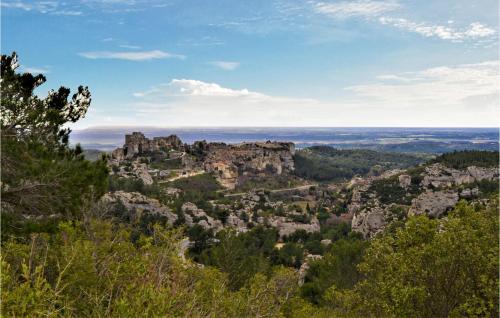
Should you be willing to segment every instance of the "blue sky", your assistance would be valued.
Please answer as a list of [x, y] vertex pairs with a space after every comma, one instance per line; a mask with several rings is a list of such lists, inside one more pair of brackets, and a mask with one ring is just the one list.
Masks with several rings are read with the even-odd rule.
[[115, 125], [187, 126], [453, 126], [468, 127], [499, 126], [499, 97], [498, 0], [465, 1], [461, 0], [409, 1], [400, 0], [310, 1], [265, 1], [114, 0], [28, 1], [2, 0], [1, 5], [2, 31], [2, 54], [18, 51], [23, 71], [44, 73], [49, 78], [38, 94], [61, 85], [74, 89], [81, 84], [90, 86], [93, 100], [89, 113], [74, 128]]

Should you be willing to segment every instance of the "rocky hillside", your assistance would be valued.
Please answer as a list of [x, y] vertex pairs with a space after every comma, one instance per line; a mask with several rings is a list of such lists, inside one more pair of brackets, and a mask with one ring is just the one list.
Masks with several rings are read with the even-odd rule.
[[170, 180], [174, 178], [203, 172], [212, 173], [223, 187], [230, 189], [234, 189], [248, 180], [291, 174], [294, 170], [294, 160], [295, 148], [293, 143], [281, 142], [259, 142], [230, 145], [222, 143], [208, 143], [204, 141], [195, 142], [191, 145], [184, 145], [178, 137], [174, 135], [166, 137], [157, 137], [149, 139], [139, 132], [135, 132], [125, 136], [125, 143], [122, 148], [118, 148], [112, 152], [111, 161], [113, 172], [121, 177], [133, 177], [142, 179], [145, 184], [153, 184], [153, 178]]
[[[459, 152], [443, 155], [426, 165], [402, 171], [395, 170], [378, 177], [355, 179], [351, 182], [352, 192], [352, 198], [348, 206], [348, 212], [352, 217], [352, 229], [361, 233], [366, 237], [371, 237], [384, 230], [387, 226], [395, 221], [401, 221], [410, 215], [425, 214], [434, 218], [442, 217], [457, 204], [460, 199], [483, 203], [487, 203], [486, 198], [498, 192], [498, 153], [489, 153], [490, 160], [484, 160], [484, 154], [477, 152]], [[459, 169], [453, 168], [451, 162], [460, 162]]]
[[244, 143], [232, 145], [228, 145], [221, 143], [213, 143], [211, 144], [195, 143], [192, 148], [195, 153], [200, 153], [203, 160], [203, 168], [208, 172], [213, 172], [221, 184], [228, 189], [233, 189], [238, 185], [242, 184], [244, 177], [250, 176], [261, 177], [276, 175], [288, 174], [294, 171], [294, 162], [293, 157], [295, 153], [295, 147], [293, 143], [283, 142], [271, 142], [265, 142]]
[[[299, 230], [309, 233], [320, 232], [321, 228], [341, 223], [349, 223], [353, 231], [361, 233], [363, 237], [370, 238], [381, 232], [391, 224], [403, 221], [410, 215], [425, 214], [434, 218], [443, 217], [461, 199], [478, 202], [498, 191], [498, 152], [459, 152], [444, 154], [420, 166], [421, 158], [409, 155], [377, 153], [372, 151], [338, 150], [328, 147], [316, 147], [300, 151], [295, 155], [294, 144], [281, 142], [231, 144], [198, 142], [184, 146], [176, 136], [148, 139], [138, 132], [127, 136], [125, 146], [115, 151], [110, 161], [112, 171], [111, 188], [115, 193], [106, 197], [107, 202], [118, 202], [134, 215], [164, 215], [170, 224], [184, 224], [190, 227], [200, 226], [204, 230], [216, 233], [225, 227], [234, 228], [238, 233], [246, 232], [257, 225], [276, 229], [282, 239]], [[348, 182], [325, 182], [320, 186], [305, 180], [297, 186], [288, 185], [276, 190], [260, 190], [266, 183], [257, 181], [248, 190], [232, 194], [228, 192], [248, 180], [278, 179], [282, 176], [291, 176], [297, 166], [298, 173], [313, 176], [317, 179], [330, 178], [343, 180], [355, 174]], [[317, 175], [318, 171], [327, 171], [325, 175]], [[303, 162], [319, 162], [311, 166]], [[403, 169], [413, 163], [415, 167]]]

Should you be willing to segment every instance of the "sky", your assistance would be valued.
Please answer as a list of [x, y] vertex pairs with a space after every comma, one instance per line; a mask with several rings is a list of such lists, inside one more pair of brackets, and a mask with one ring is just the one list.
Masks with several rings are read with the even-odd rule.
[[75, 0], [53, 1], [1, 0], [1, 54], [18, 53], [22, 72], [43, 73], [48, 81], [36, 92], [43, 97], [49, 89], [63, 85], [74, 90], [80, 85], [88, 86], [92, 93], [92, 104], [85, 118], [73, 125], [73, 130], [96, 126], [227, 127], [251, 126], [327, 127], [500, 127], [499, 16], [499, 0], [354, 0], [350, 1], [240, 0], [165, 0]]

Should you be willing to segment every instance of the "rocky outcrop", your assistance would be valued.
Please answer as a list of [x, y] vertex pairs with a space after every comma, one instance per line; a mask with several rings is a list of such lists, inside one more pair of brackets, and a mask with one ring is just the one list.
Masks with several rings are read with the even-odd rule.
[[358, 232], [362, 234], [364, 238], [371, 238], [382, 231], [386, 227], [385, 215], [385, 211], [378, 207], [370, 209], [364, 210], [355, 214], [353, 217], [351, 225], [353, 231]]
[[146, 164], [138, 162], [139, 161], [134, 161], [125, 166], [116, 165], [116, 161], [112, 164], [119, 170], [115, 171], [111, 170], [111, 174], [115, 174], [120, 177], [127, 178], [136, 178], [141, 180], [146, 185], [151, 185], [154, 181], [150, 173]]
[[238, 217], [235, 213], [230, 213], [226, 220], [226, 224], [236, 229], [237, 232], [244, 232], [248, 231], [247, 225], [246, 225], [245, 221], [244, 221]]
[[431, 186], [435, 188], [442, 188], [485, 180], [492, 180], [499, 177], [498, 168], [487, 168], [471, 166], [464, 170], [459, 170], [447, 167], [438, 163], [429, 166], [425, 168], [424, 177], [423, 176], [422, 186], [427, 187]]
[[455, 206], [459, 199], [458, 192], [451, 190], [444, 191], [430, 191], [423, 193], [416, 198], [412, 200], [412, 205], [409, 212], [409, 215], [416, 215], [425, 214], [431, 217], [439, 217], [449, 210], [450, 210]]
[[475, 187], [476, 188], [467, 188], [463, 189], [460, 193], [460, 197], [466, 199], [474, 198], [479, 196], [479, 188]]
[[471, 166], [467, 168], [467, 172], [470, 176], [474, 178], [475, 181], [488, 180], [492, 180], [499, 177], [499, 170], [496, 166], [496, 168], [487, 168], [472, 166]]
[[142, 180], [145, 185], [149, 185], [153, 184], [153, 179], [148, 170], [148, 169], [147, 165], [142, 163], [134, 162], [132, 166], [132, 172], [138, 179]]
[[111, 163], [117, 165], [122, 161], [134, 159], [138, 156], [144, 156], [156, 152], [168, 153], [168, 157], [172, 156], [172, 151], [182, 151], [177, 158], [181, 158], [183, 167], [193, 169], [200, 166], [206, 171], [215, 175], [221, 185], [229, 189], [234, 189], [243, 177], [248, 177], [280, 175], [292, 172], [294, 168], [294, 159], [295, 147], [293, 143], [285, 142], [252, 142], [230, 145], [222, 143], [208, 143], [204, 141], [198, 141], [190, 145], [183, 145], [182, 141], [175, 135], [164, 137], [147, 138], [140, 132], [135, 132], [125, 136], [125, 143], [123, 147], [115, 149], [111, 155]]
[[[348, 213], [353, 215], [351, 223], [353, 231], [359, 232], [366, 238], [370, 238], [382, 231], [392, 220], [403, 220], [409, 215], [416, 215], [425, 214], [431, 217], [440, 217], [453, 208], [460, 198], [469, 199], [477, 198], [480, 193], [477, 187], [466, 188], [468, 184], [484, 180], [497, 180], [499, 175], [497, 168], [487, 168], [471, 166], [461, 170], [451, 168], [439, 163], [421, 167], [421, 174], [411, 176], [403, 171], [393, 170], [380, 177], [354, 178], [349, 184], [352, 189], [352, 196], [348, 206]], [[377, 193], [375, 189], [371, 187], [373, 182], [380, 179], [387, 179], [385, 193]], [[391, 188], [395, 186], [403, 188], [404, 192], [396, 195], [402, 200], [389, 201], [391, 193], [398, 193], [398, 189]], [[388, 178], [397, 176], [396, 180]], [[421, 179], [419, 183], [414, 182]]]
[[204, 163], [204, 170], [215, 173], [215, 175], [219, 183], [224, 187], [230, 189], [234, 189], [238, 181], [239, 174], [237, 166], [231, 162], [213, 161], [209, 161]]
[[309, 263], [315, 261], [320, 260], [324, 257], [322, 255], [318, 255], [308, 254], [305, 258], [305, 259], [300, 268], [298, 272], [298, 285], [301, 286], [304, 284], [305, 278], [310, 267]]
[[169, 223], [172, 224], [177, 220], [177, 215], [173, 213], [169, 208], [161, 204], [158, 200], [150, 198], [137, 192], [131, 192], [118, 191], [114, 192], [110, 192], [106, 194], [102, 197], [101, 202], [109, 206], [118, 203], [123, 204], [124, 208], [128, 211], [133, 211], [140, 214], [146, 213], [159, 215], [167, 217]]
[[309, 223], [301, 223], [293, 222], [289, 221], [286, 217], [279, 217], [273, 218], [269, 220], [269, 225], [277, 229], [281, 238], [288, 236], [298, 230], [304, 230], [309, 233], [318, 232], [320, 231], [320, 225], [318, 219], [314, 216]]
[[181, 209], [184, 214], [185, 219], [188, 226], [192, 226], [196, 224], [200, 225], [205, 229], [211, 229], [215, 232], [222, 230], [223, 226], [221, 222], [213, 218], [206, 214], [204, 210], [198, 208], [195, 204], [190, 202], [187, 202], [182, 205]]
[[204, 169], [208, 172], [213, 172], [221, 184], [228, 189], [234, 189], [238, 183], [240, 177], [249, 176], [279, 175], [292, 172], [294, 169], [294, 164], [293, 157], [295, 152], [294, 143], [278, 142], [269, 142], [244, 143], [233, 145], [219, 144], [206, 144], [203, 149], [204, 153]]
[[398, 176], [399, 183], [401, 187], [406, 189], [408, 187], [411, 185], [411, 176], [410, 176], [406, 174], [402, 174]]

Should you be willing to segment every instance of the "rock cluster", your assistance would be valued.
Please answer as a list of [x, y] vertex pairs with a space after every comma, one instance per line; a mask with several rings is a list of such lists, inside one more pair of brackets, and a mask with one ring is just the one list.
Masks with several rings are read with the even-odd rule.
[[269, 225], [276, 228], [278, 230], [280, 237], [288, 236], [298, 230], [304, 230], [309, 233], [318, 232], [320, 231], [320, 224], [315, 215], [311, 219], [310, 223], [299, 223], [290, 221], [287, 217], [274, 217], [269, 219]]
[[459, 170], [447, 167], [441, 164], [437, 163], [425, 168], [425, 174], [421, 185], [425, 187], [431, 186], [435, 188], [441, 188], [470, 183], [477, 181], [488, 180], [493, 180], [494, 178], [498, 178], [499, 174], [498, 168], [487, 168], [471, 166], [464, 170]]
[[190, 202], [187, 202], [182, 205], [181, 209], [184, 214], [186, 224], [190, 227], [196, 224], [200, 225], [205, 229], [212, 229], [215, 233], [223, 229], [223, 225], [220, 221], [213, 218], [206, 214], [204, 210], [200, 209], [194, 204]]
[[141, 180], [146, 185], [150, 185], [154, 183], [153, 178], [149, 172], [147, 165], [136, 160], [129, 163], [130, 164], [125, 166], [121, 165], [113, 165], [119, 169], [116, 171], [111, 171], [111, 174], [115, 174], [120, 177], [125, 178], [135, 178]]
[[[395, 170], [387, 173], [380, 177], [371, 177], [363, 179], [357, 178], [350, 182], [352, 189], [352, 197], [347, 210], [352, 216], [351, 229], [360, 233], [366, 238], [372, 237], [383, 230], [392, 220], [409, 215], [416, 215], [425, 214], [431, 217], [441, 217], [455, 206], [460, 198], [471, 199], [479, 197], [479, 189], [475, 187], [466, 187], [466, 185], [485, 180], [498, 180], [499, 173], [497, 168], [487, 168], [470, 166], [463, 170], [453, 169], [437, 163], [425, 167], [418, 178], [422, 180], [416, 187], [412, 182], [412, 176], [404, 172]], [[406, 205], [388, 204], [381, 204], [377, 193], [369, 190], [373, 181], [380, 179], [386, 179], [392, 176], [397, 176], [397, 185], [403, 189], [405, 194], [411, 202]], [[394, 209], [404, 216], [393, 216]]]
[[[169, 223], [172, 224], [178, 219], [177, 215], [172, 212], [169, 208], [161, 204], [158, 200], [148, 197], [137, 192], [115, 191], [117, 192], [110, 192], [106, 194], [102, 197], [101, 202], [108, 206], [112, 205], [116, 203], [121, 203], [127, 211], [135, 211], [135, 213], [141, 214], [146, 213], [159, 215], [167, 217]], [[137, 218], [140, 215], [136, 215]]]

